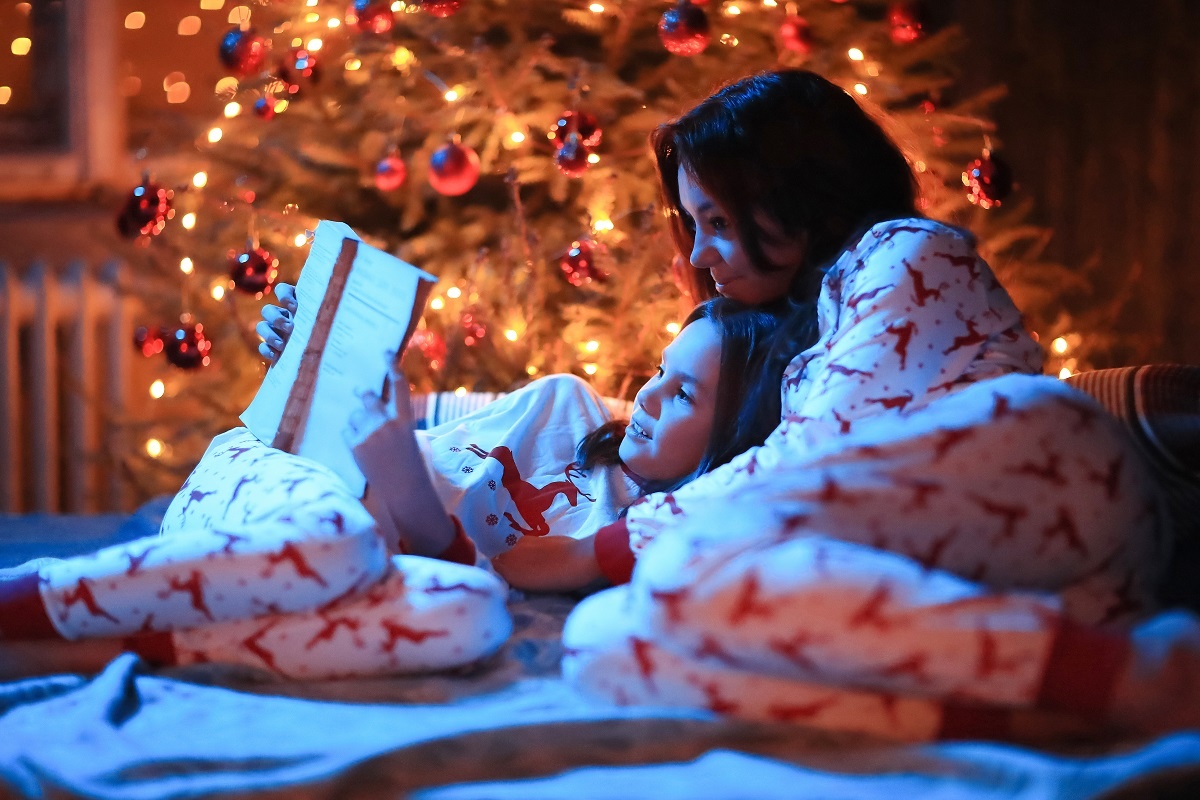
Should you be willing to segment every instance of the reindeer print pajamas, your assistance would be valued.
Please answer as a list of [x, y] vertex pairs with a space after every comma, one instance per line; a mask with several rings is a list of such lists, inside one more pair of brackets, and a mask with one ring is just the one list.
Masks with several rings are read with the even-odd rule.
[[1117, 625], [1148, 611], [1160, 556], [1157, 495], [1123, 430], [1088, 398], [1038, 372], [1043, 354], [1023, 328], [1019, 314], [965, 233], [924, 219], [877, 224], [827, 272], [818, 301], [819, 341], [793, 359], [783, 377], [784, 420], [763, 445], [668, 495], [648, 495], [597, 535], [596, 552], [604, 571], [620, 586], [583, 601], [564, 631], [564, 673], [584, 690], [618, 701], [693, 706], [739, 716], [783, 720], [917, 739], [962, 732], [983, 718], [973, 708], [1049, 707], [1087, 712], [1102, 703], [1122, 645], [1086, 625]]
[[[497, 649], [511, 633], [504, 586], [493, 576], [473, 566], [405, 555], [390, 555], [373, 519], [333, 473], [310, 461], [265, 446], [243, 428], [218, 435], [167, 511], [159, 535], [103, 549], [93, 554], [39, 564], [37, 571], [0, 584], [0, 639], [124, 637], [126, 646], [158, 664], [185, 664], [207, 661], [247, 664], [290, 678], [320, 679], [443, 669], [469, 663]], [[474, 557], [474, 548], [457, 541], [446, 554]]]

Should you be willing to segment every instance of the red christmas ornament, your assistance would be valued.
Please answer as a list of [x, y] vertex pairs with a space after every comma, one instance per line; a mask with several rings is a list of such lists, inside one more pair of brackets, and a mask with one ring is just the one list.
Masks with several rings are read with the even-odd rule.
[[245, 77], [260, 70], [267, 56], [267, 45], [265, 39], [257, 34], [253, 28], [245, 30], [235, 27], [228, 31], [222, 39], [219, 49], [219, 57], [222, 64], [240, 78]]
[[968, 189], [967, 199], [985, 210], [1000, 206], [1002, 201], [1010, 195], [1013, 189], [1013, 178], [1011, 168], [1001, 159], [986, 149], [981, 158], [973, 161], [962, 174], [962, 181]]
[[589, 151], [582, 143], [580, 134], [572, 133], [567, 136], [566, 142], [555, 152], [555, 163], [561, 172], [570, 177], [580, 177], [585, 173], [589, 165], [588, 159]]
[[271, 120], [277, 113], [275, 109], [277, 101], [273, 98], [267, 97], [260, 97], [253, 103], [253, 113], [260, 118], [264, 120]]
[[474, 186], [480, 176], [480, 161], [476, 151], [453, 141], [441, 147], [431, 157], [428, 180], [432, 187], [441, 194], [449, 196], [458, 196], [464, 194]]
[[168, 219], [174, 218], [174, 210], [172, 206], [173, 191], [146, 180], [133, 189], [125, 205], [119, 213], [116, 222], [117, 229], [120, 235], [127, 238], [156, 235], [162, 232]]
[[813, 45], [813, 37], [811, 26], [804, 18], [794, 15], [789, 15], [782, 24], [779, 30], [780, 37], [785, 48], [801, 55], [806, 56], [811, 53]]
[[446, 356], [447, 352], [447, 346], [443, 337], [437, 332], [427, 328], [422, 328], [415, 331], [409, 343], [410, 348], [415, 347], [430, 363], [431, 367], [437, 369]]
[[592, 243], [587, 241], [574, 241], [560, 263], [560, 267], [566, 280], [572, 285], [578, 287], [582, 286], [593, 281], [603, 282], [608, 276], [597, 268], [595, 261], [595, 249]]
[[240, 253], [230, 252], [228, 264], [230, 277], [238, 291], [260, 297], [271, 289], [278, 276], [278, 260], [262, 247], [254, 247]]
[[399, 189], [407, 178], [407, 169], [403, 160], [396, 155], [389, 155], [380, 161], [376, 166], [374, 181], [377, 188], [381, 191], [393, 191]]
[[468, 346], [473, 346], [485, 337], [488, 329], [480, 317], [478, 306], [469, 306], [460, 317], [460, 324], [465, 334], [463, 343]]
[[166, 358], [173, 365], [181, 369], [190, 370], [208, 366], [210, 362], [211, 341], [204, 336], [202, 323], [185, 324], [169, 333], [164, 340]]
[[566, 141], [569, 134], [573, 132], [578, 133], [582, 144], [589, 148], [595, 148], [600, 144], [603, 133], [595, 116], [587, 111], [564, 111], [550, 130], [557, 147], [561, 147]]
[[150, 357], [163, 351], [164, 347], [163, 329], [158, 326], [140, 326], [134, 332], [133, 341], [135, 348], [145, 357]]
[[422, 0], [419, 4], [421, 9], [433, 16], [440, 18], [445, 18], [453, 15], [459, 11], [465, 0]]
[[680, 0], [675, 6], [662, 14], [658, 26], [658, 34], [666, 49], [673, 54], [683, 56], [693, 56], [703, 51], [709, 43], [710, 38], [708, 18], [703, 10], [688, 0]]
[[277, 77], [285, 84], [287, 93], [291, 98], [296, 98], [319, 82], [321, 72], [316, 55], [306, 48], [297, 47], [291, 49], [277, 71]]
[[924, 25], [925, 13], [920, 3], [905, 1], [895, 3], [888, 9], [888, 21], [891, 27], [890, 34], [892, 41], [896, 44], [900, 45], [912, 43], [924, 35]]
[[390, 0], [355, 0], [347, 16], [355, 20], [350, 24], [355, 24], [360, 31], [379, 35], [390, 32], [394, 25], [395, 19]]

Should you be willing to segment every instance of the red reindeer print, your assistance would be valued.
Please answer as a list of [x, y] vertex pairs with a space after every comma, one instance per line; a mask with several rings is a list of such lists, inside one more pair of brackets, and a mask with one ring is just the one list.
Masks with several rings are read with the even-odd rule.
[[979, 632], [979, 656], [975, 670], [975, 678], [981, 680], [986, 679], [996, 674], [1003, 673], [1011, 674], [1022, 665], [1023, 660], [1018, 657], [1006, 660], [1001, 659], [999, 655], [999, 646], [993, 633], [985, 628], [981, 628]]
[[828, 475], [824, 475], [820, 492], [816, 495], [816, 499], [823, 503], [852, 505], [857, 502], [858, 496], [844, 490], [840, 484]]
[[931, 481], [909, 480], [892, 476], [899, 484], [913, 491], [913, 497], [901, 510], [906, 511], [928, 508], [929, 497], [943, 491], [942, 485]]
[[885, 580], [880, 582], [860, 608], [853, 613], [847, 621], [848, 627], [853, 628], [870, 625], [880, 630], [887, 631], [891, 630], [895, 624], [895, 620], [884, 616], [882, 611], [892, 598], [893, 586]]
[[318, 518], [318, 522], [332, 527], [336, 533], [340, 534], [345, 533], [346, 528], [344, 515], [341, 512], [333, 511]]
[[256, 656], [273, 672], [279, 672], [276, 662], [274, 652], [262, 646], [261, 640], [281, 621], [277, 619], [272, 619], [241, 642], [242, 647]]
[[420, 590], [426, 594], [433, 594], [457, 591], [461, 591], [468, 594], [475, 594], [486, 597], [490, 596], [490, 593], [485, 589], [471, 585], [465, 582], [461, 582], [443, 585], [437, 577], [434, 577], [430, 585]]
[[684, 511], [679, 507], [672, 493], [666, 493], [654, 508], [653, 510], [657, 511], [665, 506], [669, 508], [672, 516], [683, 515]]
[[180, 512], [180, 516], [185, 516], [190, 508], [191, 504], [197, 501], [201, 501], [206, 497], [215, 494], [215, 490], [205, 492], [193, 489]]
[[885, 328], [886, 333], [894, 335], [896, 339], [894, 350], [900, 357], [900, 370], [906, 369], [906, 362], [909, 345], [914, 334], [917, 333], [917, 328], [916, 323], [910, 320], [902, 324], [898, 323], [894, 323]]
[[149, 545], [143, 552], [137, 555], [130, 553], [125, 553], [129, 561], [129, 565], [124, 574], [128, 577], [132, 577], [141, 573], [141, 568], [147, 557], [152, 550], [157, 549], [160, 545]]
[[844, 417], [835, 410], [833, 410], [832, 415], [839, 425], [839, 433], [846, 434], [850, 432], [851, 428], [851, 419]]
[[741, 588], [735, 599], [729, 617], [729, 623], [735, 625], [752, 616], [768, 618], [773, 617], [774, 609], [770, 604], [761, 601], [760, 596], [761, 587], [758, 572], [749, 570], [741, 583]]
[[974, 255], [957, 255], [939, 252], [932, 255], [946, 261], [953, 267], [966, 267], [969, 275], [968, 288], [972, 288], [975, 280], [980, 279], [982, 270], [979, 259]]
[[912, 297], [915, 304], [919, 307], [924, 307], [927, 300], [932, 299], [940, 301], [942, 297], [942, 290], [949, 287], [949, 283], [942, 283], [936, 288], [926, 288], [924, 273], [916, 269], [908, 261], [902, 261], [912, 281], [913, 291]]
[[969, 494], [968, 498], [979, 506], [984, 513], [990, 516], [999, 517], [1004, 525], [1002, 531], [993, 538], [993, 544], [1003, 539], [1012, 539], [1016, 534], [1018, 522], [1028, 516], [1029, 510], [1026, 506], [1006, 505], [993, 501], [985, 497]]
[[1043, 464], [1039, 464], [1029, 461], [1007, 469], [1010, 474], [1027, 475], [1047, 482], [1056, 486], [1063, 486], [1067, 484], [1067, 480], [1062, 474], [1060, 469], [1061, 463], [1061, 455], [1043, 451], [1047, 461]]
[[947, 547], [959, 534], [958, 528], [953, 527], [941, 536], [930, 541], [928, 550], [924, 553], [913, 553], [912, 558], [928, 569], [938, 566]]
[[[79, 578], [74, 589], [61, 594], [60, 598], [64, 608], [69, 608], [80, 602], [92, 617], [104, 617], [114, 623], [119, 623], [118, 619], [101, 607], [98, 603], [91, 588], [90, 581], [86, 578]], [[65, 620], [67, 615], [63, 613], [60, 618]]]
[[325, 641], [332, 642], [339, 627], [345, 627], [353, 636], [356, 647], [362, 647], [363, 643], [357, 632], [361, 626], [361, 620], [351, 617], [328, 617], [324, 615], [320, 615], [324, 625], [305, 645], [305, 650], [311, 650], [318, 642]]
[[[869, 378], [875, 376], [873, 371], [862, 370], [850, 367], [846, 367], [836, 362], [830, 362], [826, 368], [827, 372], [831, 374], [837, 374], [849, 377], [858, 376], [863, 376]], [[825, 382], [827, 385], [830, 379], [827, 377]]]
[[899, 226], [890, 228], [883, 232], [877, 235], [881, 237], [884, 236], [892, 237], [897, 233], [905, 232], [923, 235], [928, 233], [928, 230], [924, 228], [913, 226]]
[[306, 476], [293, 479], [285, 483], [285, 494], [289, 497], [293, 494], [297, 487], [303, 484], [310, 479]]
[[1051, 541], [1061, 537], [1069, 548], [1086, 557], [1089, 552], [1087, 547], [1069, 510], [1065, 507], [1059, 506], [1055, 523], [1043, 529], [1042, 534], [1042, 541], [1037, 550], [1039, 554], [1044, 551]]
[[819, 672], [819, 666], [806, 652], [809, 647], [825, 641], [825, 637], [819, 637], [808, 631], [799, 631], [789, 639], [769, 639], [767, 643], [770, 650], [786, 659], [795, 665], [804, 673], [813, 674]]
[[216, 621], [206, 603], [203, 587], [205, 579], [202, 573], [197, 570], [192, 570], [186, 580], [182, 579], [178, 576], [170, 576], [167, 590], [159, 591], [156, 595], [161, 599], [165, 599], [175, 592], [182, 592], [189, 595], [192, 608], [198, 611], [211, 621]]
[[225, 508], [224, 514], [227, 514], [233, 505], [241, 489], [245, 484], [257, 482], [257, 478], [251, 477], [242, 477], [237, 483]]
[[870, 398], [865, 398], [863, 403], [877, 404], [888, 410], [897, 409], [903, 412], [909, 403], [913, 402], [914, 396], [911, 391], [907, 391], [903, 394], [890, 397]]
[[848, 300], [845, 305], [857, 318], [858, 314], [858, 306], [862, 303], [873, 299], [881, 293], [889, 289], [894, 288], [894, 284], [889, 284], [885, 286], [881, 286], [871, 290], [857, 294]]
[[323, 587], [328, 585], [325, 580], [309, 563], [303, 552], [298, 548], [294, 542], [287, 542], [278, 553], [267, 553], [264, 557], [268, 565], [267, 569], [261, 574], [263, 578], [270, 577], [274, 571], [274, 567], [286, 562], [291, 563], [299, 577], [311, 579]]
[[144, 618], [143, 622], [136, 632], [138, 634], [154, 633], [155, 629], [153, 624], [154, 614], [150, 613]]
[[1015, 419], [1022, 419], [1027, 415], [1023, 412], [1014, 410], [1008, 398], [998, 393], [994, 395], [994, 403], [991, 417], [994, 422], [1003, 419], [1011, 417]]
[[[743, 473], [749, 476], [753, 476], [758, 468], [757, 451], [750, 454], [750, 457], [745, 463], [735, 468], [735, 473]], [[673, 510], [672, 514], [682, 513], [682, 511], [678, 511]], [[675, 504], [674, 509], [679, 508]], [[674, 505], [674, 500], [672, 497], [672, 502]]]
[[682, 605], [689, 599], [689, 591], [686, 586], [672, 591], [660, 590], [650, 590], [650, 596], [652, 600], [662, 606], [665, 612], [667, 623], [672, 624], [677, 624], [683, 621]]
[[563, 480], [554, 481], [538, 487], [524, 480], [520, 473], [510, 448], [502, 445], [485, 452], [478, 444], [471, 444], [465, 449], [484, 460], [490, 457], [500, 463], [503, 469], [501, 483], [508, 492], [518, 512], [528, 528], [521, 526], [508, 511], [503, 514], [512, 529], [525, 535], [542, 536], [550, 533], [550, 527], [543, 516], [559, 495], [563, 495], [572, 507], [578, 505], [580, 496], [593, 503], [596, 499], [578, 487], [571, 479], [586, 476], [573, 461], [565, 467]]
[[387, 641], [382, 644], [382, 650], [389, 652], [394, 652], [396, 646], [401, 639], [420, 645], [427, 639], [446, 636], [450, 633], [446, 629], [424, 630], [411, 628], [388, 619], [384, 619], [381, 624], [388, 636]]
[[1143, 603], [1136, 595], [1134, 591], [1135, 585], [1135, 575], [1134, 571], [1128, 571], [1122, 583], [1114, 590], [1115, 602], [1106, 609], [1104, 616], [1100, 623], [1102, 625], [1114, 622], [1126, 616], [1140, 613], [1146, 610]]
[[975, 431], [969, 427], [962, 429], [940, 429], [937, 434], [937, 438], [934, 444], [934, 463], [940, 462], [944, 458], [948, 451], [960, 443], [975, 436]]
[[690, 676], [687, 680], [705, 695], [707, 708], [714, 713], [721, 714], [732, 714], [737, 712], [739, 708], [738, 704], [721, 696], [719, 686], [714, 682], [699, 681]]
[[240, 456], [253, 449], [251, 446], [241, 447], [233, 446], [226, 450], [226, 455], [230, 463], [238, 459]]
[[951, 345], [947, 349], [943, 351], [943, 355], [949, 355], [950, 353], [963, 348], [976, 346], [985, 343], [988, 339], [987, 335], [977, 330], [974, 320], [965, 319], [960, 312], [955, 314], [959, 319], [964, 322], [967, 331], [964, 335], [953, 338]]
[[700, 646], [696, 649], [694, 654], [697, 659], [713, 658], [731, 666], [739, 666], [739, 662], [737, 658], [726, 650], [713, 636], [706, 634], [701, 638]]
[[960, 379], [956, 378], [949, 381], [931, 386], [929, 389], [930, 394], [941, 392], [948, 392], [960, 384]]
[[1124, 461], [1124, 456], [1118, 455], [1107, 467], [1104, 472], [1089, 471], [1087, 476], [1089, 481], [1099, 484], [1105, 488], [1107, 499], [1116, 500], [1119, 493], [1119, 486], [1121, 473]]
[[916, 684], [927, 684], [931, 680], [925, 672], [925, 668], [928, 660], [928, 653], [921, 652], [913, 654], [884, 667], [877, 672], [880, 677], [887, 678], [908, 677]]
[[632, 635], [629, 640], [635, 661], [636, 661], [639, 673], [651, 691], [655, 690], [653, 679], [656, 667], [651, 657], [651, 644], [647, 641]]
[[838, 701], [837, 696], [830, 696], [807, 704], [789, 705], [782, 705], [774, 704], [768, 707], [767, 712], [770, 719], [781, 722], [798, 722], [802, 720], [811, 720], [827, 709], [836, 705]]
[[226, 543], [220, 548], [219, 552], [228, 555], [233, 555], [233, 546], [236, 542], [247, 541], [247, 537], [242, 536], [225, 532], [216, 532], [216, 535], [222, 536], [226, 539]]

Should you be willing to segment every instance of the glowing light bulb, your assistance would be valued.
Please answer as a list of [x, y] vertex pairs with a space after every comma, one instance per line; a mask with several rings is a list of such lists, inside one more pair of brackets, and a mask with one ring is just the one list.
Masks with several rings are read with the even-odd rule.
[[197, 34], [201, 28], [201, 19], [197, 16], [187, 16], [180, 20], [177, 27], [177, 34], [181, 36], [191, 36]]
[[307, 237], [306, 233], [302, 232], [296, 235], [293, 240], [294, 246], [299, 247], [304, 246], [307, 242]]
[[535, 365], [531, 364], [526, 367], [526, 373], [531, 376], [535, 375], [539, 370]]
[[126, 29], [133, 30], [141, 29], [145, 23], [145, 13], [138, 11], [128, 13], [124, 21], [124, 26]]
[[459, 94], [455, 89], [450, 89], [445, 92], [444, 97], [446, 101], [451, 102], [456, 102], [459, 98]]
[[165, 392], [165, 384], [161, 379], [157, 379], [149, 386], [149, 393], [152, 398], [158, 399], [164, 396]]
[[201, 171], [194, 174], [192, 181], [195, 188], [203, 188], [207, 183], [208, 177], [206, 172]]
[[327, 23], [327, 28], [334, 29], [340, 26], [341, 21], [335, 17], [329, 19]]
[[849, 49], [847, 54], [851, 61], [863, 61], [865, 57], [863, 51], [855, 47]]
[[207, 136], [208, 141], [215, 144], [221, 140], [223, 136], [223, 130], [219, 127], [213, 127], [208, 131]]
[[468, 392], [465, 386], [460, 386], [455, 389], [454, 393], [456, 397], [461, 397], [465, 396]]
[[592, 226], [594, 231], [598, 233], [612, 231], [614, 228], [614, 224], [609, 218], [599, 218], [594, 221]]
[[356, 58], [352, 58], [347, 60], [345, 64], [345, 69], [348, 71], [356, 71], [360, 69], [362, 65], [361, 59]]
[[515, 143], [519, 144], [525, 142], [526, 136], [523, 132], [519, 131], [514, 131], [510, 136], [510, 140]]
[[13, 40], [11, 44], [11, 51], [14, 55], [21, 56], [27, 55], [31, 48], [31, 40], [27, 37], [20, 37]]
[[445, 294], [452, 299], [456, 299], [460, 297], [462, 293], [458, 287], [450, 287]]
[[430, 303], [430, 307], [434, 310], [441, 310], [445, 305], [445, 301], [440, 297], [434, 297]]
[[681, 329], [680, 324], [676, 322], [669, 322], [665, 327], [666, 331], [671, 334], [674, 335], [678, 334]]
[[223, 113], [226, 118], [232, 118], [237, 116], [241, 112], [242, 108], [240, 104], [234, 101], [231, 101], [224, 106]]
[[598, 370], [598, 365], [594, 363], [588, 363], [583, 365], [583, 370], [586, 374], [591, 375], [595, 375]]
[[183, 257], [180, 262], [180, 269], [182, 273], [189, 275], [194, 272], [194, 263], [190, 257]]
[[197, 217], [194, 212], [190, 212], [182, 216], [181, 223], [185, 229], [190, 230], [194, 228], [196, 223]]
[[864, 96], [868, 94], [868, 88], [865, 84], [859, 83], [854, 84], [854, 91], [861, 96]]
[[741, 8], [737, 4], [731, 3], [724, 8], [724, 13], [729, 16], [736, 16], [741, 14]]
[[12, 94], [11, 87], [7, 86], [0, 86], [0, 105], [6, 105], [11, 98]]
[[1065, 354], [1069, 348], [1069, 344], [1066, 338], [1061, 336], [1054, 339], [1051, 343], [1051, 349], [1056, 353], [1061, 354]]
[[605, 9], [601, 3], [593, 3], [589, 5], [589, 10], [597, 14], [603, 13]]
[[774, 0], [763, 0], [762, 5], [767, 8], [773, 8], [777, 7], [778, 3]]
[[213, 285], [211, 292], [211, 296], [214, 300], [219, 301], [223, 299], [226, 293], [225, 286], [220, 283]]
[[1063, 367], [1060, 371], [1058, 375], [1059, 379], [1064, 379], [1069, 378], [1073, 374], [1071, 370], [1067, 367]]
[[599, 163], [600, 159], [599, 155], [595, 153], [592, 153], [587, 156], [587, 160], [589, 164], [594, 164]]
[[594, 340], [589, 340], [584, 346], [585, 351], [592, 353], [596, 352], [599, 348], [600, 345], [598, 341]]
[[146, 441], [144, 447], [147, 454], [152, 458], [157, 458], [161, 456], [164, 450], [164, 446], [163, 442], [155, 438], [151, 438]]
[[507, 340], [515, 342], [518, 338], [518, 332], [513, 329], [509, 329], [504, 332], [504, 335]]
[[312, 52], [316, 52], [322, 49], [323, 41], [319, 38], [314, 38], [309, 40], [305, 47]]

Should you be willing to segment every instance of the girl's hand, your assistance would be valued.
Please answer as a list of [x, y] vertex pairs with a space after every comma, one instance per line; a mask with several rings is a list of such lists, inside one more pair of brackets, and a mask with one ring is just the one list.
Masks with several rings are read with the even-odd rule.
[[594, 535], [579, 539], [551, 535], [538, 537], [524, 536], [510, 550], [493, 558], [491, 562], [497, 573], [515, 588], [528, 591], [553, 592], [580, 590], [604, 578], [594, 556]]
[[273, 364], [281, 354], [293, 330], [293, 319], [298, 307], [294, 287], [286, 283], [278, 283], [273, 287], [279, 305], [267, 304], [261, 310], [262, 321], [256, 325], [256, 332], [263, 340], [259, 347], [260, 355], [267, 361]]

